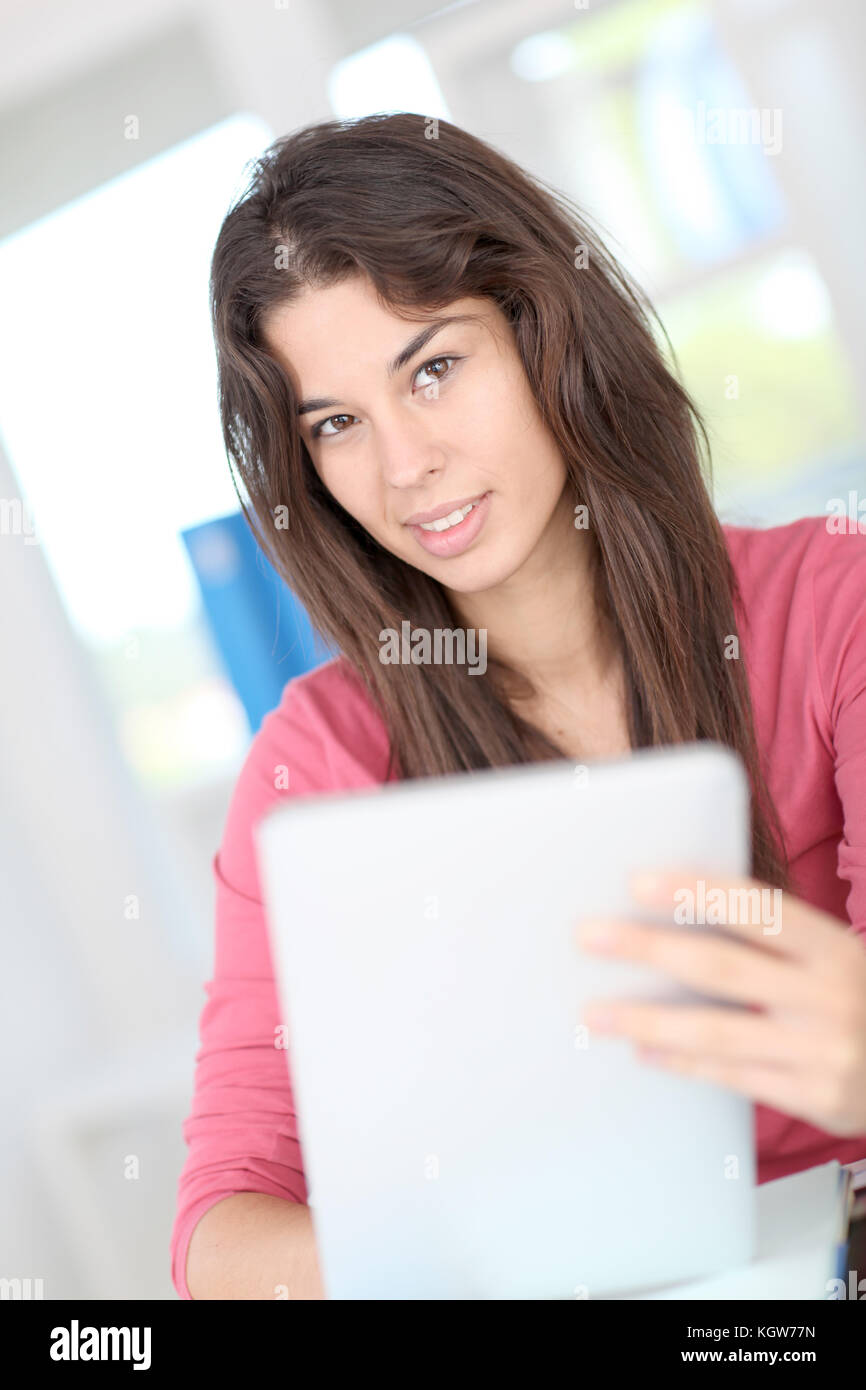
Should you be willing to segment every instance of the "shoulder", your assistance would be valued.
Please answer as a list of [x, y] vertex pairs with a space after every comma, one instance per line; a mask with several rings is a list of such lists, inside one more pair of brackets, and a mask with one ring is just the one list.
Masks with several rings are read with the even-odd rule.
[[297, 793], [347, 787], [384, 777], [389, 744], [382, 720], [374, 708], [361, 678], [342, 654], [287, 682], [278, 705], [265, 717], [250, 746], [243, 770], [263, 777], [272, 786], [275, 764], [286, 765], [290, 784]]
[[339, 655], [287, 683], [279, 704], [265, 719], [256, 738], [264, 754], [284, 749], [298, 759], [297, 773], [311, 782], [314, 788], [334, 789], [384, 777], [389, 748], [387, 733], [359, 674], [345, 656]]
[[723, 530], [747, 614], [751, 618], [758, 608], [778, 620], [782, 613], [808, 613], [832, 620], [834, 627], [856, 617], [866, 597], [866, 523], [860, 531], [855, 520], [846, 521], [834, 516], [810, 516], [782, 525], [763, 528], [725, 524]]
[[823, 709], [832, 713], [840, 697], [861, 681], [866, 655], [866, 523], [860, 531], [857, 520], [830, 515], [803, 518], [788, 524], [763, 529], [724, 524], [723, 528], [740, 591], [740, 608], [751, 649], [753, 667], [774, 672], [774, 679], [802, 681], [802, 673], [810, 671]]
[[219, 853], [222, 873], [253, 888], [252, 831], [255, 824], [281, 799], [378, 784], [385, 781], [389, 751], [388, 734], [366, 691], [362, 679], [345, 657], [340, 655], [287, 682], [278, 705], [265, 716], [248, 749], [234, 785]]

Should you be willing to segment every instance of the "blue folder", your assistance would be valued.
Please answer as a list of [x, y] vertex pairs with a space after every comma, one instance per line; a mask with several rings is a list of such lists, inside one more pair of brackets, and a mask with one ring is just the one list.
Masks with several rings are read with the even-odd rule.
[[278, 704], [285, 685], [292, 678], [317, 667], [338, 653], [313, 628], [307, 613], [289, 587], [276, 572], [256, 540], [242, 511], [183, 530], [181, 535], [197, 579], [211, 633], [231, 681], [243, 705], [252, 733], [257, 731], [265, 714]]

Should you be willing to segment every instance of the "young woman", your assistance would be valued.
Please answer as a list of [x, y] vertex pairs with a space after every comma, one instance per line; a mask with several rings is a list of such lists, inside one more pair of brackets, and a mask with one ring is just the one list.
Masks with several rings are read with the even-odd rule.
[[[711, 739], [737, 750], [752, 780], [753, 879], [706, 884], [724, 894], [765, 885], [782, 891], [780, 931], [742, 923], [733, 942], [610, 923], [603, 948], [656, 964], [675, 979], [740, 1007], [623, 1005], [606, 1020], [653, 1064], [708, 1078], [753, 1098], [760, 1182], [833, 1158], [866, 1157], [866, 534], [816, 517], [765, 530], [719, 525], [701, 469], [707, 441], [693, 406], [656, 346], [648, 308], [571, 205], [486, 144], [450, 124], [402, 114], [315, 125], [277, 142], [257, 164], [249, 188], [225, 218], [213, 255], [212, 300], [224, 441], [251, 504], [246, 514], [277, 567], [341, 656], [289, 684], [254, 740], [236, 787], [214, 869], [217, 889], [215, 967], [206, 1002], [172, 1246], [174, 1283], [183, 1298], [323, 1296], [285, 1052], [274, 1045], [280, 1022], [250, 831], [281, 797], [559, 757], [583, 763], [652, 745]], [[384, 661], [384, 635], [406, 623], [429, 634], [461, 628], [486, 633], [487, 669], [481, 677], [462, 663]], [[688, 865], [656, 887], [672, 912], [674, 888], [697, 883]]]

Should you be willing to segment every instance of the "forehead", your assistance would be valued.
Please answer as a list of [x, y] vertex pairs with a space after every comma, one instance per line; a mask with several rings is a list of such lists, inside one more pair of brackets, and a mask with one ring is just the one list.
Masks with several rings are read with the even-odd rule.
[[[497, 306], [485, 298], [460, 298], [427, 313], [405, 310], [411, 317], [401, 317], [379, 300], [374, 285], [364, 277], [355, 277], [325, 288], [307, 288], [289, 303], [273, 307], [263, 319], [263, 339], [293, 379], [295, 388], [310, 394], [322, 373], [345, 372], [348, 368], [383, 371], [384, 366], [421, 327], [436, 319], [456, 314], [473, 314], [492, 326], [499, 313]], [[330, 386], [322, 376], [321, 387]]]

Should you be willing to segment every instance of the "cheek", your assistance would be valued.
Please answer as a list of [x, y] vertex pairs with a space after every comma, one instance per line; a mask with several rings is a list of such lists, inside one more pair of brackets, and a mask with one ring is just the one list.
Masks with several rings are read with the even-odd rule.
[[513, 392], [509, 391], [507, 383], [490, 375], [468, 401], [461, 397], [459, 403], [449, 410], [446, 429], [447, 437], [454, 455], [474, 467], [483, 477], [489, 477], [495, 487], [496, 480], [514, 476], [515, 455], [521, 446], [519, 442], [526, 427]]
[[338, 460], [330, 460], [316, 469], [324, 485], [332, 496], [349, 514], [366, 527], [376, 516], [378, 489], [373, 480], [367, 475], [361, 459], [356, 457], [352, 466], [341, 467]]
[[520, 374], [502, 375], [497, 379], [492, 373], [473, 407], [471, 417], [461, 424], [460, 444], [463, 453], [484, 464], [491, 475], [501, 478], [512, 495], [523, 498], [530, 511], [547, 505], [547, 492], [560, 490], [566, 471], [556, 441], [545, 426], [525, 378]]
[[352, 476], [345, 468], [341, 469], [339, 461], [328, 449], [326, 445], [318, 448], [317, 455], [310, 453], [312, 467], [325, 487], [342, 505], [346, 505], [344, 500], [349, 490], [348, 485]]

